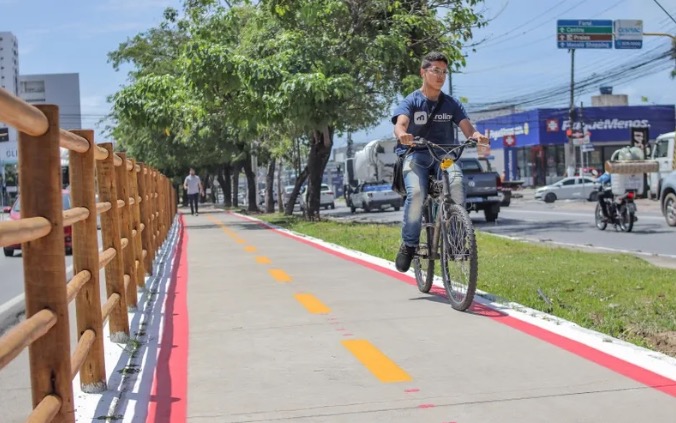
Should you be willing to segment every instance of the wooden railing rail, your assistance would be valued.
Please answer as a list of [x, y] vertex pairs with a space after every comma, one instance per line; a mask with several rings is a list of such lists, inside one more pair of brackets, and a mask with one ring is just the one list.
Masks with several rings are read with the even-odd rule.
[[[21, 218], [0, 223], [0, 247], [21, 244], [24, 275], [26, 318], [0, 338], [0, 370], [28, 347], [33, 409], [27, 422], [75, 422], [72, 381], [78, 374], [83, 392], [99, 392], [106, 389], [103, 333], [104, 323], [108, 323], [112, 342], [126, 342], [129, 338], [129, 313], [137, 308], [138, 289], [144, 289], [146, 275], [150, 274], [157, 251], [167, 237], [176, 213], [176, 200], [167, 178], [155, 169], [114, 152], [111, 143], [95, 144], [93, 130], [66, 131], [60, 128], [58, 108], [52, 105], [31, 105], [0, 88], [0, 121], [15, 127], [19, 132], [19, 174]], [[60, 147], [69, 150], [71, 208], [64, 211], [60, 175]], [[68, 305], [75, 300], [78, 341], [71, 355]], [[66, 284], [65, 251], [73, 250], [73, 276]], [[101, 301], [100, 269], [105, 269], [106, 301]], [[64, 241], [64, 227], [71, 227], [72, 239]], [[98, 239], [97, 218], [101, 223], [102, 243]]]

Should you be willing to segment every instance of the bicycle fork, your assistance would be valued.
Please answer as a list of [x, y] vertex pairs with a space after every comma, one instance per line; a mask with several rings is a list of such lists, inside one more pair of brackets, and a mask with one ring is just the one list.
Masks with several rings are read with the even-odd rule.
[[[442, 181], [443, 185], [442, 196], [443, 200], [441, 202], [431, 201], [428, 208], [430, 221], [435, 222], [425, 224], [434, 227], [434, 230], [431, 244], [433, 251], [428, 252], [428, 255], [434, 259], [439, 259], [441, 255], [437, 252], [440, 248], [441, 228], [444, 213], [443, 208], [446, 203], [452, 203], [449, 178], [447, 171], [443, 170], [442, 173]], [[436, 207], [436, 211], [433, 212], [432, 208]]]

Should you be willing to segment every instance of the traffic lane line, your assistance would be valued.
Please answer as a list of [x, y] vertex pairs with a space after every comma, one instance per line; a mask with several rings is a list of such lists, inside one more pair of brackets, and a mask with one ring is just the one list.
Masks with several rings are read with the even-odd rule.
[[[482, 315], [494, 321], [505, 325], [581, 357], [642, 384], [676, 398], [676, 384], [673, 380], [635, 364], [594, 348], [574, 339], [563, 336], [541, 327], [519, 319], [496, 309], [480, 304], [475, 301], [470, 309], [473, 313]], [[253, 222], [278, 234], [348, 261], [387, 275], [415, 287], [416, 283], [412, 276], [397, 271], [345, 253], [316, 242], [275, 227], [260, 220], [230, 212], [230, 214], [243, 220]], [[443, 289], [433, 289], [429, 292], [439, 296], [445, 296]]]
[[329, 314], [332, 310], [327, 306], [320, 300], [312, 294], [304, 293], [295, 293], [295, 298], [299, 303], [305, 307], [307, 311], [313, 314]]
[[412, 380], [411, 376], [371, 343], [368, 340], [362, 339], [341, 340], [341, 344], [379, 380], [384, 383], [395, 383], [408, 382]]
[[152, 382], [151, 395], [145, 422], [150, 423], [182, 423], [186, 421], [187, 415], [189, 327], [189, 319], [187, 303], [188, 273], [188, 233], [185, 229], [184, 216], [179, 217], [180, 226], [175, 255], [176, 261], [173, 268], [166, 298], [163, 321], [163, 329], [161, 337], [157, 363]]
[[207, 216], [207, 218], [219, 227], [222, 231], [233, 239], [237, 244], [243, 244], [247, 242], [240, 237], [236, 232], [227, 227], [225, 223], [211, 216]]
[[292, 282], [292, 280], [291, 276], [287, 274], [284, 270], [280, 269], [269, 269], [268, 271], [275, 281], [282, 283], [288, 283]]
[[266, 256], [257, 256], [256, 258], [256, 262], [260, 264], [271, 264], [271, 260]]
[[[394, 383], [407, 382], [412, 380], [411, 376], [370, 342], [364, 339], [350, 339], [341, 341], [341, 343], [368, 370], [380, 381], [384, 383]], [[315, 296], [307, 293], [298, 293], [293, 296], [310, 314], [329, 314], [332, 310]], [[269, 269], [268, 272], [277, 282], [284, 283], [288, 283], [292, 281], [291, 276], [282, 269]], [[345, 328], [341, 327], [336, 329], [344, 337], [349, 337], [354, 336]], [[246, 246], [245, 250], [251, 252], [257, 251], [254, 246]], [[225, 233], [230, 234], [230, 230], [226, 231], [223, 227], [225, 224], [219, 221], [217, 225], [221, 226]], [[257, 257], [257, 261], [266, 262], [267, 257]]]

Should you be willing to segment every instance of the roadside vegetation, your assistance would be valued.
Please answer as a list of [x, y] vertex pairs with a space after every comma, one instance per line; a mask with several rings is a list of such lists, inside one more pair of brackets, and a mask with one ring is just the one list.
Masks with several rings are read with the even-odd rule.
[[[623, 254], [594, 253], [509, 240], [477, 231], [477, 240], [479, 255], [479, 279], [478, 288], [497, 297], [502, 301], [514, 302], [576, 323], [584, 327], [676, 357], [676, 270], [657, 267], [635, 256]], [[400, 225], [341, 223], [329, 221], [309, 222], [297, 217], [274, 214], [256, 216], [274, 225], [392, 261], [400, 241]]]

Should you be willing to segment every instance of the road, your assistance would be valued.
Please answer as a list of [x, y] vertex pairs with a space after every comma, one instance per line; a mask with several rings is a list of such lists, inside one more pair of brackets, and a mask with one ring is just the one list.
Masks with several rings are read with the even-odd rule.
[[[23, 261], [19, 251], [15, 251], [14, 257], [10, 257], [0, 256], [0, 307], [24, 292], [23, 277]], [[72, 256], [66, 255], [65, 262], [67, 270], [67, 278], [72, 277]], [[102, 244], [101, 234], [99, 230], [99, 246], [103, 245]]]
[[[24, 292], [23, 279], [23, 267], [21, 255], [16, 251], [14, 257], [5, 257], [4, 255], [0, 257], [0, 305], [4, 304]], [[71, 266], [72, 262], [72, 256], [66, 256], [66, 265], [68, 269]]]
[[[478, 230], [506, 236], [514, 236], [527, 239], [605, 248], [609, 249], [671, 256], [676, 258], [676, 249], [674, 245], [676, 230], [668, 226], [659, 211], [658, 203], [648, 200], [639, 200], [637, 204], [638, 210], [637, 214], [638, 218], [631, 233], [616, 232], [611, 226], [602, 232], [596, 228], [594, 222], [594, 210], [596, 203], [577, 201], [561, 201], [550, 204], [530, 199], [514, 199], [509, 207], [502, 208], [497, 223], [486, 223], [482, 213], [470, 213], [473, 222]], [[348, 208], [339, 203], [334, 210], [321, 211], [323, 215], [341, 220], [367, 222], [398, 223], [402, 221], [403, 211], [389, 211], [370, 213], [358, 212], [352, 215]]]

